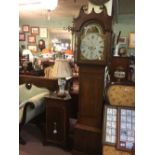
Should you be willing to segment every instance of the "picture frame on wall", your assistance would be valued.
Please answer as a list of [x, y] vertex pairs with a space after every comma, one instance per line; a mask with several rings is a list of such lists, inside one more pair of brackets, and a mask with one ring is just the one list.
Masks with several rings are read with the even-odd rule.
[[25, 41], [25, 33], [20, 32], [19, 35], [19, 41]]
[[24, 33], [29, 32], [30, 27], [28, 26], [30, 25], [23, 25], [22, 28], [22, 32], [26, 32]]
[[44, 27], [40, 28], [40, 37], [43, 38], [47, 38], [48, 34], [48, 29], [46, 28], [42, 28]]
[[135, 48], [135, 34], [136, 33], [132, 32], [130, 33], [129, 34], [129, 46], [128, 44], [129, 48]]
[[32, 35], [28, 35], [28, 43], [36, 43], [36, 36]]
[[39, 27], [31, 27], [31, 34], [34, 35], [39, 35]]
[[27, 47], [30, 51], [35, 52], [37, 52], [37, 45], [28, 45]]
[[124, 37], [120, 37], [118, 41], [119, 43], [123, 44], [127, 44], [127, 37], [125, 35]]

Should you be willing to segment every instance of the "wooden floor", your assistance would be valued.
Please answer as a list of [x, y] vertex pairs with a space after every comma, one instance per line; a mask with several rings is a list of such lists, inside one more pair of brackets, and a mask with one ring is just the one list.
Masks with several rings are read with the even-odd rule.
[[33, 124], [27, 124], [29, 125], [25, 126], [21, 133], [22, 136], [27, 143], [25, 144], [27, 145], [19, 145], [19, 154], [22, 155], [71, 155], [71, 153], [61, 148], [50, 145], [46, 146], [45, 147], [42, 143], [42, 139], [41, 132], [38, 127], [37, 127]]

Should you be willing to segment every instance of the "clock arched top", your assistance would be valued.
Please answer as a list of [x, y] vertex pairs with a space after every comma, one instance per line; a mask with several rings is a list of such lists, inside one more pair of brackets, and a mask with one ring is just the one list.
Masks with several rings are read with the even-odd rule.
[[106, 2], [110, 0], [89, 0], [92, 4], [99, 5], [104, 5], [102, 4]]
[[83, 34], [92, 33], [94, 32], [95, 33], [102, 34], [104, 30], [102, 30], [102, 26], [100, 24], [96, 23], [94, 25], [93, 21], [91, 25], [90, 21], [89, 23], [86, 23], [86, 25], [82, 25], [85, 27], [81, 30], [83, 30], [82, 34], [85, 33]]
[[95, 12], [93, 8], [92, 11], [92, 12], [88, 14], [86, 12], [85, 14], [84, 7], [83, 5], [80, 10], [79, 16], [76, 18], [74, 18], [74, 30], [75, 32], [79, 32], [80, 30], [83, 26], [83, 25], [87, 25], [86, 24], [94, 21], [100, 24], [101, 25], [103, 30], [110, 32], [112, 31], [112, 17], [107, 14], [106, 8], [103, 9], [102, 12], [98, 13]]

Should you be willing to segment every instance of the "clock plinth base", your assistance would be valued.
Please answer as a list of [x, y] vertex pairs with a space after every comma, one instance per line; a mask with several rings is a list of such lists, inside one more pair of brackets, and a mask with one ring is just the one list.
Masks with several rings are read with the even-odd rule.
[[75, 128], [74, 147], [72, 154], [75, 155], [100, 155], [102, 154], [102, 150], [101, 137], [102, 137], [101, 133], [101, 129], [94, 127], [87, 126], [82, 124], [76, 124]]

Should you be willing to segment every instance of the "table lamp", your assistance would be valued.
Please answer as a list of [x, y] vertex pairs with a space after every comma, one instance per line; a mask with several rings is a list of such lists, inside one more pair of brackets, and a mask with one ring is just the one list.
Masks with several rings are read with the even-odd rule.
[[56, 59], [55, 62], [54, 67], [53, 65], [52, 76], [54, 78], [58, 78], [58, 83], [59, 89], [57, 93], [57, 96], [60, 97], [65, 97], [66, 95], [65, 87], [66, 85], [66, 80], [71, 78], [72, 76], [72, 70], [70, 65], [68, 61], [64, 59]]

